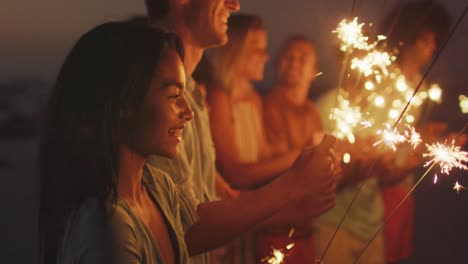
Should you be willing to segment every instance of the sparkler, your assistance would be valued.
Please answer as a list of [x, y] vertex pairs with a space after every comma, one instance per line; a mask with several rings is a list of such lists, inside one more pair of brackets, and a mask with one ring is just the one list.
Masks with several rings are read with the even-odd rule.
[[359, 24], [357, 21], [358, 19], [356, 16], [353, 21], [349, 22], [345, 19], [344, 19], [339, 23], [337, 28], [334, 30], [332, 32], [337, 34], [339, 39], [343, 42], [340, 48], [342, 51], [346, 51], [350, 48], [354, 48], [364, 50], [368, 49], [368, 37], [364, 36], [362, 32], [362, 28], [364, 23]]
[[284, 259], [288, 255], [284, 253], [283, 250], [290, 250], [294, 247], [294, 243], [293, 243], [286, 245], [285, 249], [279, 249], [273, 248], [272, 251], [272, 256], [266, 257], [261, 260], [263, 262], [265, 262], [269, 264], [280, 264], [284, 263]]
[[382, 130], [377, 130], [377, 135], [383, 134], [382, 135], [382, 139], [372, 145], [375, 146], [383, 142], [384, 143], [394, 151], [396, 151], [396, 145], [400, 143], [405, 142], [405, 136], [399, 133], [396, 129], [392, 128], [391, 128], [389, 124], [386, 124], [386, 128]]
[[362, 33], [362, 28], [364, 25], [364, 23], [358, 23], [358, 18], [356, 17], [352, 20], [354, 21], [348, 22], [345, 18], [339, 23], [337, 28], [334, 30], [332, 32], [337, 34], [339, 39], [343, 42], [340, 49], [343, 51], [347, 51], [349, 48], [353, 49], [364, 50], [368, 51], [372, 49], [381, 41], [386, 39], [386, 37], [382, 35], [378, 35], [376, 41], [370, 44], [368, 42], [369, 38]]
[[336, 121], [336, 129], [332, 132], [336, 137], [341, 139], [345, 138], [351, 143], [355, 143], [355, 137], [353, 133], [353, 128], [357, 126], [361, 121], [361, 117], [362, 115], [359, 107], [352, 107], [349, 101], [342, 96], [340, 94], [338, 97], [338, 107], [333, 109], [332, 110], [332, 114], [330, 118]]
[[370, 76], [372, 74], [382, 74], [387, 77], [389, 73], [388, 66], [390, 66], [392, 62], [391, 57], [388, 52], [370, 51], [365, 57], [361, 59], [357, 58], [353, 58], [351, 62], [351, 69], [356, 69], [366, 77]]
[[437, 143], [429, 145], [427, 143], [426, 145], [428, 152], [423, 154], [423, 157], [430, 157], [430, 160], [424, 164], [425, 168], [431, 164], [438, 164], [440, 167], [440, 172], [444, 174], [448, 175], [453, 168], [458, 168], [463, 170], [467, 170], [468, 168], [464, 163], [468, 163], [468, 152], [464, 151], [461, 151], [459, 146], [454, 146], [454, 141], [452, 140], [451, 144], [445, 144]]

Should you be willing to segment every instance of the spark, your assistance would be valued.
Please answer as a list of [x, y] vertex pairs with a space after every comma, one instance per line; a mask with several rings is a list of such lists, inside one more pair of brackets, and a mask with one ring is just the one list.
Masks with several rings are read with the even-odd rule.
[[393, 100], [392, 105], [394, 107], [401, 107], [403, 103], [402, 102], [400, 99], [395, 99], [397, 100]]
[[[428, 95], [428, 93], [424, 91], [422, 91], [418, 93], [418, 97], [422, 99], [423, 100], [427, 99]], [[436, 98], [437, 96], [433, 91], [433, 98]]]
[[374, 144], [373, 146], [375, 146], [383, 142], [394, 151], [396, 151], [396, 146], [397, 144], [405, 141], [405, 137], [401, 134], [395, 129], [392, 129], [389, 124], [386, 124], [386, 129], [377, 131], [377, 135], [381, 135], [382, 133], [382, 139]]
[[[284, 263], [284, 260], [287, 255], [283, 252], [283, 249], [279, 249], [273, 248], [272, 252], [272, 256], [263, 258], [261, 261], [270, 264], [280, 264]], [[287, 250], [291, 250], [294, 246], [294, 243], [290, 243], [292, 244], [288, 244], [285, 249]]]
[[342, 161], [343, 159], [343, 163], [348, 164], [350, 162], [351, 156], [349, 153], [345, 153], [343, 156]]
[[377, 96], [374, 101], [374, 103], [377, 107], [381, 107], [380, 108], [385, 106], [385, 98], [382, 96]]
[[382, 76], [377, 74], [376, 76], [375, 74], [375, 78], [377, 82], [377, 83], [381, 83], [382, 79]]
[[462, 189], [465, 189], [465, 187], [459, 184], [457, 180], [453, 188], [453, 189], [457, 191], [457, 195]]
[[459, 105], [463, 114], [467, 114], [468, 112], [468, 97], [464, 95], [459, 95], [458, 100], [459, 98]]
[[415, 119], [413, 115], [407, 115], [405, 118], [406, 122], [408, 123], [412, 123], [416, 120]]
[[413, 91], [409, 90], [405, 92], [407, 93], [406, 94], [405, 97], [406, 101], [410, 101], [410, 104], [413, 106], [417, 107], [421, 106], [423, 102], [423, 98], [419, 97], [420, 93], [413, 97]]
[[399, 75], [397, 78], [395, 85], [397, 90], [401, 92], [408, 90], [408, 85], [407, 85], [405, 77], [403, 75]]
[[438, 176], [439, 175], [435, 174], [434, 178], [434, 182], [433, 180], [434, 184], [436, 184], [438, 180]]
[[416, 132], [415, 128], [411, 126], [407, 125], [408, 130], [405, 131], [405, 135], [408, 142], [412, 145], [413, 149], [414, 149], [422, 142], [420, 134]]
[[366, 81], [365, 85], [365, 89], [369, 91], [371, 91], [375, 89], [375, 87], [374, 83], [373, 83], [370, 81]]
[[429, 98], [433, 101], [438, 103], [442, 103], [441, 102], [442, 89], [436, 84], [433, 84], [430, 88], [428, 92]]
[[391, 119], [396, 119], [399, 115], [399, 111], [395, 109], [390, 109], [388, 116]]
[[372, 127], [372, 123], [368, 120], [362, 120], [360, 123], [360, 125], [364, 128], [368, 128]]
[[468, 162], [468, 152], [464, 151], [461, 151], [459, 146], [454, 146], [454, 141], [452, 140], [451, 144], [442, 144], [438, 142], [430, 145], [426, 144], [428, 152], [423, 154], [423, 157], [430, 157], [431, 159], [424, 164], [424, 168], [425, 167], [431, 164], [439, 164], [441, 173], [448, 175], [453, 168], [458, 168], [463, 170], [467, 170], [468, 166], [463, 163]]

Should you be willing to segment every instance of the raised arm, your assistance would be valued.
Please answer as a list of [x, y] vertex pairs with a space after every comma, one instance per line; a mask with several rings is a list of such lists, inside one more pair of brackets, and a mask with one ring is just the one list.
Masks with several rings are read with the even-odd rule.
[[[332, 161], [328, 152], [334, 141], [332, 137], [327, 137], [315, 150], [303, 152], [292, 168], [275, 179], [271, 183], [252, 191], [244, 191], [235, 199], [202, 204], [198, 206], [199, 221], [192, 226], [186, 233], [185, 238], [190, 256], [217, 248], [273, 216], [276, 212], [292, 203], [302, 201], [304, 206], [301, 217], [312, 217], [334, 205], [335, 179], [331, 171]], [[329, 201], [319, 204], [315, 201]]]

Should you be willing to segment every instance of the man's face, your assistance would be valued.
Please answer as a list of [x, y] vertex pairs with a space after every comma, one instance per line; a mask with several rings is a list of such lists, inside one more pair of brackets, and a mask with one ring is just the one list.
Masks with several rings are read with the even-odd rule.
[[310, 83], [314, 80], [317, 72], [316, 65], [316, 56], [314, 48], [310, 43], [303, 41], [297, 41], [289, 44], [279, 59], [278, 68], [278, 79], [284, 85], [288, 87], [309, 87]]
[[187, 5], [186, 16], [187, 27], [191, 30], [194, 42], [202, 48], [207, 48], [222, 45], [226, 43], [228, 38], [227, 35], [227, 22], [231, 13], [238, 11], [240, 6], [238, 0], [193, 0]]

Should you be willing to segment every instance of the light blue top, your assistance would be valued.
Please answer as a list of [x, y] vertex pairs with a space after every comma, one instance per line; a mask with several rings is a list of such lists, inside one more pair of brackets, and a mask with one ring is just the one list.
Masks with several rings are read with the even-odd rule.
[[[109, 224], [105, 224], [103, 215], [104, 211], [96, 198], [89, 198], [69, 217], [58, 256], [58, 264], [73, 264], [78, 263], [82, 264], [113, 263], [111, 256], [116, 256], [116, 263], [129, 264], [163, 264], [164, 262], [156, 241], [150, 230], [133, 212], [125, 199], [119, 198], [111, 216], [112, 227], [114, 236], [121, 236], [118, 240], [123, 242], [115, 244], [115, 240], [111, 240], [108, 231]], [[160, 209], [162, 214], [166, 221], [173, 248], [176, 255], [176, 263], [185, 264], [191, 263], [186, 247], [182, 225], [180, 217], [179, 195], [169, 176], [160, 170], [146, 165], [142, 181], [151, 199]], [[115, 252], [111, 251], [113, 244]]]
[[[383, 202], [377, 178], [371, 177], [364, 181], [362, 189], [358, 195], [351, 208], [342, 225], [343, 228], [363, 240], [368, 240], [377, 230], [383, 222]], [[340, 221], [343, 217], [350, 203], [358, 190], [358, 185], [346, 187], [338, 192], [336, 198], [336, 207], [319, 217], [319, 222], [323, 222], [334, 225], [338, 225]], [[329, 118], [330, 111], [335, 105], [337, 93], [337, 89], [332, 89], [319, 98], [316, 105], [322, 117], [322, 123], [325, 131], [329, 132], [334, 129], [334, 124]]]

